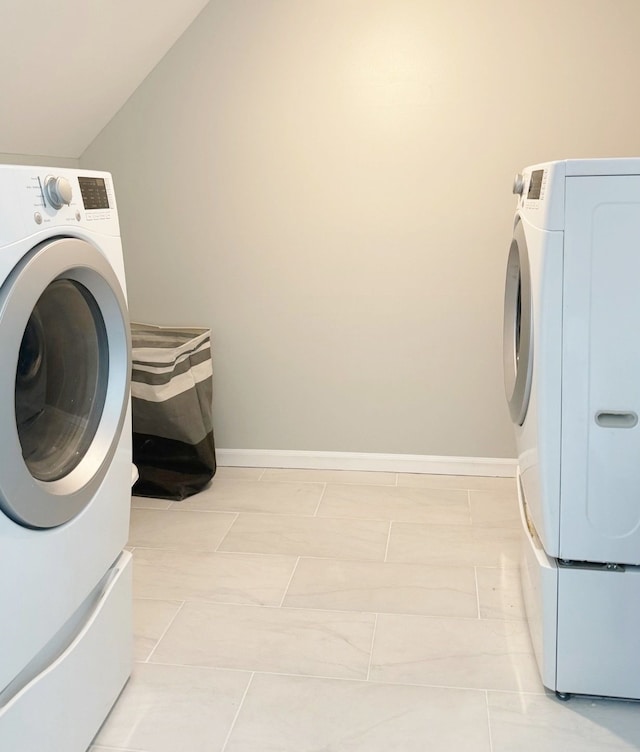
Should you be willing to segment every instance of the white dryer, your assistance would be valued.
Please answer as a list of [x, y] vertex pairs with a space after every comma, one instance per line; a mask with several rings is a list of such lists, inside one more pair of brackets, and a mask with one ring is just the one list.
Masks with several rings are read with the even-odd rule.
[[112, 179], [108, 173], [32, 167], [0, 166], [0, 463], [0, 748], [25, 752], [84, 752], [127, 680], [131, 665], [131, 556], [122, 550], [128, 537], [131, 475], [131, 434], [129, 398], [130, 343], [122, 251]]
[[519, 493], [524, 537], [522, 584], [532, 639], [544, 685], [563, 695], [574, 693], [640, 698], [640, 469], [640, 338], [635, 335], [640, 323], [640, 159], [571, 160], [531, 166], [515, 179], [514, 190], [519, 196], [509, 257], [505, 294], [504, 343], [505, 386], [517, 441]]

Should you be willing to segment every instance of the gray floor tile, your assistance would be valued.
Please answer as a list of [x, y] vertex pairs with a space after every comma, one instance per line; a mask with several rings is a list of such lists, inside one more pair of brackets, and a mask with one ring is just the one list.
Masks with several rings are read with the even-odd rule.
[[134, 643], [134, 658], [138, 661], [146, 661], [161, 637], [177, 613], [182, 604], [180, 601], [170, 600], [157, 600], [134, 598], [133, 603]]
[[345, 484], [396, 486], [397, 473], [340, 470], [308, 469], [285, 469], [275, 468], [265, 470], [262, 480], [271, 480], [334, 483]]
[[155, 752], [175, 752], [182, 749], [191, 752], [220, 752], [244, 694], [250, 677], [250, 673], [186, 667], [165, 666], [150, 664], [136, 664], [131, 679], [95, 740], [98, 745]]
[[264, 472], [264, 468], [246, 467], [218, 466], [215, 474], [214, 479], [244, 479], [259, 480]]
[[282, 676], [255, 675], [253, 679], [225, 752], [421, 752], [428, 750], [440, 752], [490, 752], [485, 693], [434, 688], [379, 685], [363, 682], [329, 680]]
[[[532, 654], [519, 586], [520, 538], [514, 479], [324, 471], [221, 468], [206, 491], [167, 510], [165, 500], [133, 499], [130, 547], [134, 550], [136, 656], [151, 662], [137, 665], [134, 676], [93, 746], [93, 752], [164, 752], [178, 750], [221, 752], [248, 683], [249, 689], [224, 752], [412, 752], [416, 750], [489, 752], [489, 714], [494, 752], [629, 752], [640, 749], [640, 704], [574, 698], [564, 705], [544, 693]], [[235, 510], [260, 509], [260, 513], [217, 511], [221, 502]]]
[[314, 514], [325, 486], [321, 483], [266, 482], [261, 480], [221, 479], [214, 478], [209, 488], [181, 502], [172, 503], [171, 509], [182, 511], [198, 510], [202, 511], [243, 512], [306, 515]]
[[516, 491], [515, 477], [491, 477], [477, 476], [421, 474], [404, 473], [398, 475], [398, 485], [404, 487], [429, 488], [451, 488], [468, 490], [472, 489], [483, 490]]
[[137, 549], [134, 553], [134, 594], [140, 597], [188, 600], [199, 600], [240, 604], [279, 605], [292, 574], [297, 558], [271, 555], [169, 551], [157, 549]]
[[420, 489], [414, 488], [349, 486], [329, 484], [317, 512], [318, 516], [394, 520], [438, 524], [454, 524], [469, 525], [471, 521], [467, 491], [446, 489]]
[[172, 502], [170, 500], [145, 497], [132, 496], [131, 505], [133, 509], [150, 509], [165, 510], [169, 508]]
[[303, 559], [299, 561], [283, 605], [295, 607], [349, 610], [356, 611], [477, 617], [477, 603], [474, 573], [472, 568], [439, 568], [420, 565], [376, 562], [340, 561], [328, 559]]
[[214, 551], [230, 528], [237, 515], [233, 513], [211, 512], [178, 512], [170, 510], [163, 511], [144, 509], [132, 509], [131, 514], [131, 523], [129, 545], [138, 547], [163, 548], [173, 550], [204, 551]]
[[385, 553], [389, 523], [382, 521], [338, 519], [276, 515], [240, 514], [219, 547], [220, 551], [296, 555], [383, 561]]
[[519, 528], [521, 524], [517, 495], [515, 490], [503, 491], [471, 490], [469, 493], [472, 523], [476, 525], [492, 527], [510, 527]]
[[494, 752], [575, 752], [636, 752], [640, 747], [640, 703], [574, 697], [568, 702], [561, 702], [551, 695], [508, 694], [496, 692], [489, 692], [489, 713]]
[[481, 618], [518, 619], [522, 619], [526, 617], [520, 582], [520, 574], [517, 569], [497, 568], [487, 568], [479, 567], [476, 569], [480, 614]]
[[521, 534], [519, 530], [510, 528], [494, 528], [474, 526], [435, 525], [399, 523], [393, 522], [391, 530], [387, 560], [400, 562], [428, 564], [438, 566], [466, 566], [519, 567], [521, 544]]
[[153, 654], [152, 660], [161, 663], [205, 666], [344, 678], [366, 678], [369, 662], [375, 616], [367, 614], [195, 603], [186, 603]]
[[377, 621], [370, 676], [375, 681], [485, 689], [520, 690], [536, 692], [543, 691], [531, 646], [526, 621], [437, 618], [380, 614]]

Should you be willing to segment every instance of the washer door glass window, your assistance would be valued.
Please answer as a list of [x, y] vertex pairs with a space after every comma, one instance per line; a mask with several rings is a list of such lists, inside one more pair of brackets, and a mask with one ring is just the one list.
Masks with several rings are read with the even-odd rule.
[[94, 298], [83, 285], [73, 280], [60, 279], [52, 282], [40, 297], [28, 321], [20, 346], [15, 386], [15, 406], [18, 435], [24, 460], [33, 477], [41, 481], [56, 481], [71, 472], [82, 460], [95, 435], [104, 407], [108, 374], [108, 345], [104, 320]]
[[77, 238], [55, 237], [34, 247], [18, 263], [0, 287], [0, 318], [5, 366], [0, 371], [0, 432], [4, 440], [0, 461], [0, 510], [20, 525], [33, 528], [53, 528], [72, 519], [90, 505], [110, 469], [124, 430], [129, 403], [130, 335], [125, 294], [115, 270], [104, 253], [90, 243]]
[[515, 424], [522, 425], [525, 419], [530, 398], [533, 356], [531, 279], [526, 241], [521, 220], [516, 223], [508, 259], [505, 288], [503, 346], [505, 389], [511, 417]]

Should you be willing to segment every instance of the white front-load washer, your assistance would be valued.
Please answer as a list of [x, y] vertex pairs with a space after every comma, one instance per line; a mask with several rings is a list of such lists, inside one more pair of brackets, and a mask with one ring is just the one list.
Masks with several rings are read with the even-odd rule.
[[129, 676], [131, 664], [131, 555], [123, 551], [128, 535], [131, 478], [130, 341], [121, 241], [112, 180], [108, 173], [33, 167], [0, 166], [0, 481], [0, 749], [34, 752], [84, 752]]
[[578, 693], [640, 698], [640, 495], [640, 340], [635, 333], [640, 326], [640, 159], [556, 161], [527, 168], [516, 179], [514, 190], [519, 196], [507, 268], [504, 328], [505, 386], [518, 449], [518, 482], [524, 545], [521, 578], [532, 639], [544, 685], [562, 694]]

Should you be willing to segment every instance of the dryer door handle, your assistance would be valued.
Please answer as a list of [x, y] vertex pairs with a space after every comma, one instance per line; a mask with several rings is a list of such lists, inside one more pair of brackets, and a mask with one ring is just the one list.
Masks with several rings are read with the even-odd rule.
[[636, 426], [638, 422], [638, 414], [632, 411], [628, 412], [620, 411], [598, 411], [595, 416], [595, 422], [600, 426], [606, 428], [632, 428]]

